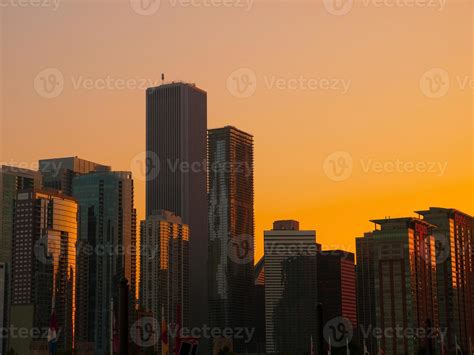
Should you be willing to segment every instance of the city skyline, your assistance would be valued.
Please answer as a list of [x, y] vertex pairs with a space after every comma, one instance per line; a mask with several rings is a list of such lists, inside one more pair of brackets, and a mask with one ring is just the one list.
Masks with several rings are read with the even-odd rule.
[[[353, 237], [370, 228], [369, 219], [405, 215], [413, 210], [434, 206], [455, 207], [472, 214], [472, 156], [471, 89], [463, 84], [472, 74], [472, 37], [471, 4], [466, 1], [449, 1], [444, 8], [394, 8], [357, 5], [345, 16], [334, 16], [327, 12], [322, 1], [290, 3], [255, 2], [248, 12], [243, 8], [183, 8], [164, 2], [155, 14], [140, 17], [125, 0], [116, 4], [66, 1], [56, 10], [29, 8], [3, 8], [2, 27], [5, 45], [1, 162], [31, 165], [40, 159], [58, 156], [78, 156], [111, 165], [120, 170], [130, 170], [135, 156], [144, 152], [145, 112], [143, 93], [146, 87], [161, 83], [161, 72], [165, 73], [165, 81], [182, 80], [194, 82], [209, 93], [208, 128], [231, 124], [255, 136], [255, 192], [256, 257], [262, 256], [263, 232], [277, 218], [297, 218], [304, 228], [318, 228], [320, 242], [333, 248], [338, 244], [355, 251]], [[326, 176], [323, 168], [325, 158], [338, 151], [349, 153], [354, 163], [351, 178], [337, 183]], [[439, 98], [428, 98], [420, 88], [420, 79], [433, 68], [443, 69], [450, 78], [450, 90]], [[65, 78], [61, 94], [49, 99], [40, 95], [34, 88], [35, 78], [47, 68], [56, 68]], [[230, 92], [226, 80], [239, 68], [249, 68], [256, 76], [257, 89], [252, 96], [240, 98]], [[349, 91], [322, 89], [310, 90], [302, 79], [345, 79]], [[401, 174], [389, 166], [399, 160], [406, 163], [436, 163], [434, 172], [427, 166], [414, 173], [408, 165]], [[144, 218], [145, 183], [136, 181], [136, 196], [139, 220]], [[114, 86], [118, 80], [137, 79], [135, 86], [124, 90]], [[28, 38], [20, 38], [26, 20], [33, 32]], [[90, 25], [78, 31], [76, 26], [87, 13]], [[346, 221], [336, 236], [331, 233], [341, 217]], [[189, 45], [188, 26], [199, 27]], [[415, 193], [417, 197], [416, 206], [405, 207]], [[266, 34], [283, 27], [281, 37]], [[108, 76], [115, 81], [111, 86], [103, 85]], [[286, 86], [295, 84], [305, 86], [292, 90]], [[230, 60], [221, 61], [222, 53], [228, 53]], [[286, 207], [294, 211], [294, 216], [287, 216]], [[19, 135], [29, 144], [19, 144]], [[195, 53], [193, 60], [188, 60], [191, 50]], [[408, 127], [413, 130], [410, 140], [407, 131]]]
[[0, 355], [244, 355], [474, 355], [474, 1], [461, 0], [0, 0]]

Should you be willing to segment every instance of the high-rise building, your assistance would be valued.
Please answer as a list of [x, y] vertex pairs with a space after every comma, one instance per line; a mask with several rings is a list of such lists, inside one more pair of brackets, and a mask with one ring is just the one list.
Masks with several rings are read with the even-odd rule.
[[192, 326], [202, 327], [207, 322], [207, 256], [208, 252], [207, 181], [207, 93], [192, 84], [180, 83], [172, 83], [146, 89], [146, 129], [147, 165], [146, 200], [146, 217], [150, 216], [154, 211], [161, 210], [171, 211], [182, 218], [182, 222], [188, 225], [190, 229], [189, 253], [190, 257], [190, 301], [192, 305], [190, 313], [190, 322]]
[[[15, 204], [12, 257], [12, 310], [11, 323], [16, 328], [37, 329], [40, 333], [47, 329], [53, 312], [56, 314], [59, 332], [58, 341], [58, 348], [62, 350], [73, 350], [75, 330], [76, 270], [77, 214], [78, 210], [77, 202], [72, 198], [46, 190], [23, 190], [18, 192]], [[32, 338], [25, 340], [20, 337], [11, 339], [11, 346], [16, 353], [24, 354], [29, 353]]]
[[[358, 323], [363, 335], [361, 342], [376, 344], [376, 348], [388, 355], [404, 353], [411, 354], [417, 353], [421, 350], [440, 345], [440, 339], [434, 336], [439, 326], [436, 277], [435, 242], [433, 234], [435, 226], [420, 219], [408, 217], [404, 218], [373, 220], [374, 224], [381, 227], [368, 234], [363, 238], [371, 241], [366, 242], [358, 240], [357, 261], [364, 267], [357, 267], [358, 277], [359, 297], [364, 294], [369, 296], [374, 295], [375, 305], [375, 322], [369, 325], [365, 322], [374, 320], [370, 317], [372, 310], [366, 306], [372, 307], [369, 302], [360, 302], [359, 317]], [[372, 330], [376, 328], [382, 329], [381, 339], [375, 339], [376, 334]], [[423, 330], [423, 336], [413, 332]], [[365, 275], [361, 273], [368, 271]]]
[[98, 170], [110, 170], [110, 167], [99, 164], [75, 157], [56, 158], [40, 160], [39, 165], [40, 171], [43, 176], [43, 183], [44, 187], [55, 189], [61, 191], [63, 194], [71, 196], [72, 194], [72, 187], [73, 177]]
[[371, 336], [367, 337], [360, 330], [368, 329], [376, 326], [376, 297], [378, 297], [375, 291], [375, 265], [374, 238], [372, 238], [372, 233], [365, 233], [364, 237], [356, 238], [356, 247], [357, 263], [356, 267], [357, 287], [357, 317], [359, 326], [357, 334], [367, 349], [370, 354], [375, 354], [379, 351], [377, 342], [375, 338]]
[[119, 282], [124, 278], [128, 280], [130, 288], [130, 313], [133, 321], [133, 314], [136, 304], [137, 285], [136, 220], [136, 213], [134, 207], [134, 186], [131, 172], [113, 172], [105, 171], [91, 173], [75, 177], [73, 181], [73, 196], [77, 199], [79, 206], [78, 267], [78, 274], [77, 315], [76, 319], [77, 341], [88, 343], [93, 343], [97, 354], [110, 353], [111, 315], [111, 300], [113, 300], [115, 316], [117, 316]]
[[[40, 173], [35, 171], [8, 166], [0, 166], [0, 263], [3, 265], [2, 274], [4, 278], [4, 282], [0, 284], [0, 329], [8, 328], [11, 294], [11, 288], [10, 286], [11, 272], [12, 238], [13, 234], [13, 222], [14, 202], [18, 191], [24, 189], [41, 188], [41, 177]], [[0, 354], [6, 353], [8, 340], [7, 336], [0, 336]]]
[[256, 353], [266, 353], [265, 344], [265, 260], [263, 256], [255, 266], [255, 333]]
[[[253, 136], [230, 126], [208, 131], [209, 177], [209, 274], [208, 278], [209, 290], [209, 322], [211, 327], [226, 328], [254, 328], [254, 191], [253, 168]], [[250, 351], [251, 344], [245, 343], [244, 340], [233, 339], [233, 350], [239, 352]], [[242, 252], [239, 259], [238, 250]]]
[[416, 212], [423, 216], [425, 221], [437, 226], [435, 233], [437, 252], [437, 279], [440, 327], [447, 330], [446, 348], [452, 353], [456, 353], [456, 340], [464, 353], [468, 353], [470, 348], [474, 350], [474, 331], [472, 281], [472, 275], [474, 264], [471, 253], [473, 239], [473, 218], [469, 215], [454, 209], [432, 207], [428, 210]]
[[[140, 245], [141, 256], [140, 279], [140, 306], [147, 311], [151, 311], [153, 317], [161, 324], [162, 320], [169, 324], [176, 324], [180, 327], [189, 327], [189, 291], [188, 287], [189, 279], [189, 227], [181, 222], [181, 218], [168, 211], [157, 211], [157, 213], [149, 216], [146, 220], [141, 222], [140, 228], [141, 232]], [[167, 341], [169, 353], [173, 353], [176, 340], [170, 338], [171, 332], [167, 332], [168, 337]], [[155, 349], [158, 353], [162, 353], [162, 341], [155, 341]]]
[[322, 305], [323, 311], [323, 325], [332, 319], [338, 317], [343, 317], [350, 321], [354, 331], [357, 327], [356, 281], [354, 254], [343, 250], [325, 250], [318, 253], [317, 262], [318, 278], [317, 276], [318, 288], [318, 302]]
[[265, 282], [265, 309], [266, 331], [266, 353], [301, 353], [310, 348], [311, 338], [317, 339], [316, 329], [317, 285], [317, 253], [316, 234], [315, 230], [303, 231], [299, 230], [299, 223], [295, 221], [276, 221], [273, 226], [273, 230], [264, 232]]

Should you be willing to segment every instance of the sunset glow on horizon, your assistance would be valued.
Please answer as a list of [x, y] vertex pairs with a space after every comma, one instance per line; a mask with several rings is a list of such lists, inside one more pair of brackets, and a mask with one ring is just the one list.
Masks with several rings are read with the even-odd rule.
[[[355, 250], [355, 238], [373, 229], [372, 218], [416, 216], [415, 211], [436, 207], [455, 208], [473, 216], [473, 56], [473, 4], [469, 1], [421, 1], [425, 6], [409, 6], [410, 1], [354, 1], [344, 14], [334, 13], [325, 1], [234, 1], [234, 6], [203, 6], [205, 2], [161, 1], [158, 10], [148, 14], [136, 12], [133, 1], [59, 0], [58, 8], [0, 6], [2, 43], [2, 102], [0, 163], [34, 169], [39, 159], [73, 156], [112, 166], [114, 170], [132, 170], [135, 176], [135, 203], [140, 221], [145, 217], [145, 183], [135, 161], [145, 150], [145, 89], [162, 83], [161, 72], [167, 82], [181, 80], [194, 83], [208, 94], [208, 129], [230, 125], [254, 135], [256, 259], [263, 255], [263, 230], [271, 230], [273, 221], [281, 219], [300, 220], [301, 229], [316, 230], [317, 241], [326, 249]], [[40, 89], [49, 79], [51, 85], [59, 84], [60, 91], [47, 93]]]

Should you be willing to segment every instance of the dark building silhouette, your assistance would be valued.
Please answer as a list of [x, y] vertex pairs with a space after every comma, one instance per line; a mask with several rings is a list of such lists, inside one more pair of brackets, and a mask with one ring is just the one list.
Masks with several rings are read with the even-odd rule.
[[171, 211], [182, 218], [182, 222], [190, 226], [189, 242], [190, 294], [190, 320], [191, 326], [201, 327], [208, 322], [207, 299], [207, 256], [208, 252], [207, 181], [207, 93], [192, 84], [180, 83], [173, 83], [146, 89], [146, 138], [147, 158], [146, 213], [147, 217], [159, 210]]
[[288, 258], [282, 261], [282, 279], [283, 293], [276, 306], [274, 314], [275, 325], [274, 330], [275, 341], [277, 353], [282, 354], [310, 354], [311, 343], [316, 344], [317, 338], [317, 255], [299, 255]]
[[436, 240], [437, 281], [440, 327], [447, 330], [447, 339], [445, 339], [445, 345], [448, 351], [456, 352], [456, 340], [464, 353], [468, 353], [470, 348], [474, 349], [473, 289], [472, 280], [472, 273], [474, 269], [474, 262], [471, 253], [473, 242], [473, 217], [455, 209], [431, 207], [428, 211], [417, 211], [428, 222], [437, 226], [434, 236]]
[[103, 171], [91, 173], [75, 177], [73, 181], [73, 196], [77, 199], [79, 206], [78, 267], [78, 276], [77, 315], [76, 320], [77, 340], [83, 343], [94, 343], [96, 354], [110, 353], [111, 315], [111, 300], [113, 300], [115, 315], [118, 309], [118, 293], [120, 282], [123, 278], [129, 279], [130, 308], [130, 324], [134, 323], [134, 312], [138, 295], [137, 282], [136, 225], [136, 212], [134, 208], [134, 186], [131, 173]]
[[[12, 256], [12, 302], [11, 319], [12, 325], [18, 328], [25, 327], [29, 329], [48, 329], [53, 311], [56, 315], [59, 330], [58, 335], [58, 349], [69, 350], [74, 347], [74, 321], [76, 314], [75, 302], [76, 298], [76, 253], [78, 206], [74, 199], [48, 190], [37, 190], [33, 189], [18, 191], [15, 205]], [[11, 341], [11, 346], [13, 350], [21, 354], [29, 353], [31, 341], [41, 339], [14, 337]]]
[[354, 258], [354, 254], [343, 250], [326, 250], [318, 252], [318, 302], [323, 306], [323, 324], [336, 317], [344, 317], [350, 321], [354, 330], [357, 330], [357, 312], [356, 289], [356, 279]]
[[[248, 134], [233, 127], [227, 127], [209, 130], [208, 135], [209, 167], [209, 283], [209, 322], [211, 327], [226, 328], [254, 328], [254, 218], [253, 137]], [[233, 350], [239, 352], [250, 351], [251, 345], [239, 339], [234, 339]]]
[[366, 233], [363, 238], [356, 238], [356, 246], [357, 264], [356, 268], [357, 282], [357, 314], [359, 326], [357, 334], [363, 346], [364, 343], [370, 354], [379, 352], [374, 336], [366, 337], [360, 332], [361, 328], [367, 329], [372, 325], [374, 328], [376, 324], [376, 297], [378, 297], [375, 291], [375, 265], [374, 238], [372, 238], [372, 233]]
[[255, 333], [256, 353], [266, 353], [265, 340], [265, 260], [263, 256], [255, 266]]

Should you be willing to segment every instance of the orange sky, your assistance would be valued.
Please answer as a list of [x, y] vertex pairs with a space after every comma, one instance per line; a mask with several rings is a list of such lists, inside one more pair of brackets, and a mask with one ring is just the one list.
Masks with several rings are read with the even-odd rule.
[[[413, 7], [414, 0], [358, 0], [342, 8], [348, 14], [335, 16], [330, 1], [253, 1], [249, 9], [238, 7], [243, 0], [228, 0], [231, 8], [216, 0], [209, 8], [210, 0], [162, 0], [158, 11], [141, 16], [127, 0], [60, 1], [58, 9], [32, 6], [17, 7], [18, 0], [1, 0], [2, 79], [1, 162], [33, 166], [38, 159], [73, 155], [111, 165], [118, 170], [133, 170], [133, 158], [145, 150], [145, 86], [160, 82], [160, 74], [165, 71], [167, 79], [194, 82], [208, 92], [209, 128], [230, 124], [255, 135], [255, 192], [257, 255], [262, 253], [263, 230], [271, 228], [272, 220], [286, 218], [299, 219], [304, 229], [316, 229], [318, 241], [328, 248], [354, 249], [354, 238], [373, 228], [368, 219], [411, 215], [412, 211], [432, 206], [455, 207], [473, 215], [473, 57], [473, 2], [454, 0], [421, 0]], [[62, 74], [65, 82], [56, 97], [48, 98], [38, 88], [39, 77], [47, 67]], [[232, 85], [234, 71], [249, 75], [256, 92], [244, 92], [242, 99]], [[349, 163], [348, 157], [352, 158], [352, 170], [345, 170], [344, 181], [336, 181], [332, 162]], [[136, 181], [138, 216], [144, 213], [144, 182]], [[128, 81], [125, 89], [119, 80]]]

